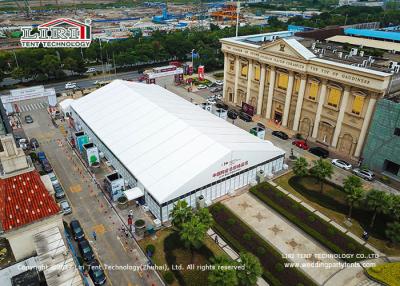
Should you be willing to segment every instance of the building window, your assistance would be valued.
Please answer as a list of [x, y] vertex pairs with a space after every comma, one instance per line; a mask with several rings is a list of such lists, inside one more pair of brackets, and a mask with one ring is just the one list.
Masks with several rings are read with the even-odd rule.
[[301, 79], [300, 78], [296, 78], [295, 81], [294, 89], [295, 93], [298, 93], [299, 92]]
[[389, 160], [385, 159], [384, 164], [384, 168], [383, 168], [385, 172], [388, 172], [394, 175], [399, 175], [400, 165], [396, 163]]
[[310, 83], [309, 98], [309, 99], [314, 100], [316, 100], [318, 94], [319, 86], [318, 82], [313, 81]]
[[278, 80], [278, 88], [286, 90], [288, 85], [288, 74], [283, 73], [279, 73]]
[[255, 65], [254, 70], [254, 80], [259, 81], [260, 79], [260, 71], [261, 73], [260, 69], [260, 65]]
[[341, 91], [340, 89], [335, 87], [331, 87], [329, 91], [328, 100], [328, 105], [332, 106], [333, 107], [337, 108], [339, 104], [341, 95]]
[[242, 64], [241, 67], [241, 76], [246, 77], [247, 77], [248, 71], [248, 65], [246, 64]]
[[400, 136], [400, 128], [395, 128], [394, 133], [394, 135], [399, 136]]
[[359, 115], [361, 114], [364, 103], [364, 96], [359, 95], [355, 95], [354, 98], [352, 108], [352, 113], [355, 114]]
[[230, 72], [234, 72], [235, 70], [235, 61], [234, 60], [230, 60], [229, 63], [229, 70]]

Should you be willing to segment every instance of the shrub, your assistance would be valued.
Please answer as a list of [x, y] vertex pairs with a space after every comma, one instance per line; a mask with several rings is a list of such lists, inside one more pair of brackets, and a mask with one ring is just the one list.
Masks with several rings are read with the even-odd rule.
[[124, 196], [122, 196], [118, 198], [118, 203], [120, 204], [124, 204], [128, 202], [128, 199]]
[[347, 246], [349, 249], [354, 251], [356, 248], [355, 244], [350, 242], [347, 244]]
[[263, 255], [267, 252], [266, 251], [263, 247], [258, 247], [256, 251], [258, 255], [262, 256]]
[[213, 76], [218, 79], [219, 79], [223, 78], [224, 74], [223, 72], [215, 72], [217, 73], [213, 73]]
[[336, 232], [334, 228], [332, 227], [328, 227], [328, 230], [327, 230], [330, 235], [334, 235]]
[[155, 246], [152, 244], [148, 244], [146, 247], [146, 253], [154, 254], [155, 252]]
[[137, 219], [139, 220], [136, 220], [134, 224], [135, 224], [135, 227], [139, 227], [139, 228], [144, 226], [145, 225], [145, 221], [141, 219]]
[[230, 225], [234, 225], [236, 222], [236, 220], [232, 218], [229, 218], [227, 221], [228, 224]]
[[175, 279], [173, 273], [170, 271], [166, 272], [165, 272], [163, 276], [166, 283], [170, 285], [171, 284], [173, 283]]
[[252, 235], [249, 233], [245, 233], [243, 236], [244, 239], [247, 240], [251, 240], [252, 239]]
[[284, 266], [280, 263], [277, 263], [275, 266], [275, 270], [279, 272], [282, 272], [284, 270]]
[[308, 219], [310, 222], [314, 222], [316, 220], [314, 216], [313, 215], [309, 215], [308, 218]]

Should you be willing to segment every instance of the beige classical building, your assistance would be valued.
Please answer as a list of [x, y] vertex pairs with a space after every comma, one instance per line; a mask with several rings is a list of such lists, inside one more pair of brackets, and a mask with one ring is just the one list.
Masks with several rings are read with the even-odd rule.
[[261, 117], [278, 122], [284, 127], [301, 134], [309, 140], [315, 141], [354, 159], [360, 156], [377, 99], [384, 96], [389, 90], [393, 79], [392, 73], [385, 63], [367, 55], [359, 49], [347, 52], [339, 46], [329, 43], [314, 42], [294, 36], [291, 31], [221, 39], [224, 56], [224, 101], [240, 106], [245, 102], [254, 107], [255, 113]]

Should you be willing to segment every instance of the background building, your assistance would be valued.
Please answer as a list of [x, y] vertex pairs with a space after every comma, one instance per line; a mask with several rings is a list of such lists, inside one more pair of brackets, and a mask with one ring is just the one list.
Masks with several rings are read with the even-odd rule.
[[270, 142], [262, 140], [212, 114], [157, 85], [136, 83], [119, 80], [115, 81], [76, 101], [71, 104], [71, 114], [76, 131], [84, 132], [124, 179], [129, 188], [138, 187], [143, 191], [145, 202], [155, 217], [163, 221], [170, 220], [169, 215], [176, 201], [185, 199], [193, 208], [201, 201], [208, 204], [223, 196], [231, 193], [255, 180], [259, 171], [270, 175], [283, 169], [284, 152]]
[[300, 133], [309, 140], [317, 142], [333, 151], [355, 159], [360, 157], [371, 119], [377, 100], [400, 89], [400, 75], [396, 64], [391, 63], [386, 58], [375, 57], [369, 54], [369, 50], [358, 48], [349, 48], [329, 42], [325, 42], [299, 37], [290, 31], [272, 33], [221, 39], [225, 59], [224, 68], [224, 101], [241, 107], [244, 102], [253, 106], [258, 116], [279, 123], [290, 131]]
[[374, 170], [380, 171], [386, 175], [400, 180], [400, 102], [399, 98], [395, 98], [391, 99], [384, 99], [378, 101], [365, 146], [363, 153], [363, 164]]

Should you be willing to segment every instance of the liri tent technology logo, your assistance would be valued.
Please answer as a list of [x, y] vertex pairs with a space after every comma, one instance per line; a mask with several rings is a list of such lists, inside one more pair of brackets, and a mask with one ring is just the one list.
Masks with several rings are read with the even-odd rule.
[[47, 48], [86, 48], [90, 46], [91, 40], [91, 20], [87, 19], [84, 23], [68, 18], [60, 18], [40, 25], [35, 28], [30, 26], [28, 27], [21, 27], [22, 34], [21, 39], [21, 46], [29, 48], [39, 47], [41, 46]]

